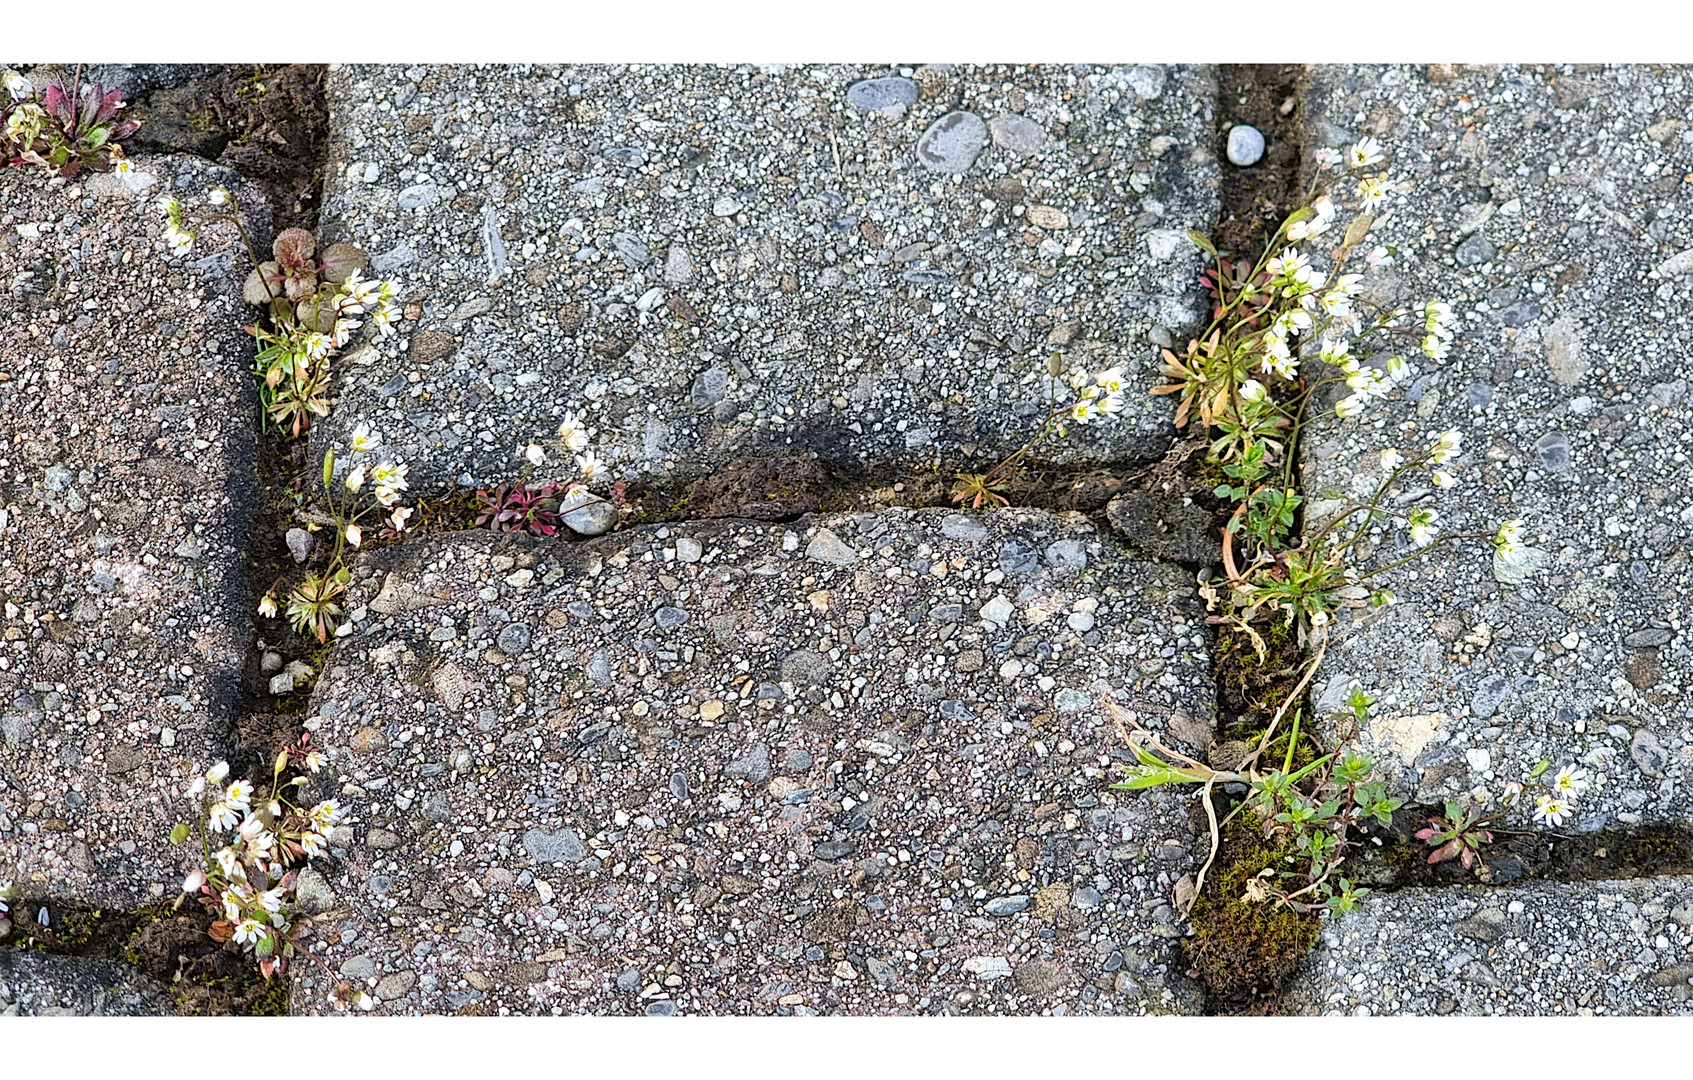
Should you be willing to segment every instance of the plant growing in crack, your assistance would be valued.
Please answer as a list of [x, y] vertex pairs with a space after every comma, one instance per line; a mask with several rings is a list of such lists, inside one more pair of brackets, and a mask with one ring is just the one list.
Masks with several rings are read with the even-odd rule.
[[974, 510], [986, 505], [1009, 506], [1009, 501], [1004, 492], [1015, 478], [1028, 455], [1050, 438], [1065, 438], [1073, 425], [1088, 425], [1103, 422], [1118, 415], [1124, 406], [1124, 373], [1120, 366], [1091, 374], [1081, 369], [1070, 369], [1060, 353], [1049, 358], [1045, 371], [1049, 407], [1041, 425], [1028, 441], [985, 473], [957, 472], [950, 495], [953, 502]]
[[[1382, 172], [1383, 150], [1368, 137], [1345, 152], [1346, 171], [1335, 173], [1344, 156], [1334, 149], [1322, 150], [1301, 207], [1285, 219], [1256, 261], [1227, 257], [1197, 232], [1188, 236], [1215, 261], [1199, 278], [1212, 300], [1211, 324], [1179, 354], [1165, 349], [1163, 372], [1168, 381], [1151, 392], [1179, 396], [1174, 424], [1202, 423], [1210, 439], [1207, 458], [1227, 477], [1213, 492], [1234, 507], [1223, 534], [1223, 579], [1200, 583], [1214, 622], [1233, 626], [1249, 638], [1262, 659], [1266, 646], [1261, 630], [1271, 618], [1295, 628], [1301, 645], [1325, 630], [1340, 605], [1386, 606], [1394, 597], [1372, 580], [1440, 544], [1485, 533], [1438, 534], [1439, 511], [1429, 505], [1398, 508], [1387, 497], [1410, 473], [1425, 471], [1435, 491], [1455, 487], [1463, 434], [1449, 429], [1422, 450], [1407, 454], [1388, 446], [1379, 455], [1383, 479], [1369, 498], [1344, 500], [1300, 540], [1294, 534], [1305, 499], [1297, 492], [1293, 448], [1318, 396], [1340, 386], [1346, 392], [1332, 405], [1337, 417], [1356, 418], [1416, 372], [1403, 353], [1375, 344], [1410, 337], [1426, 361], [1441, 363], [1450, 353], [1456, 319], [1449, 305], [1432, 300], [1413, 308], [1387, 308], [1364, 295], [1363, 275], [1346, 269], [1373, 227], [1375, 210], [1395, 189]], [[1402, 525], [1412, 545], [1409, 555], [1366, 570], [1359, 565], [1366, 541], [1372, 550], [1384, 525]], [[1527, 571], [1533, 558], [1512, 532], [1509, 545], [1494, 544], [1509, 571]], [[1318, 239], [1334, 232], [1341, 238], [1319, 266]], [[1380, 246], [1362, 259], [1371, 267], [1392, 259], [1388, 249]], [[1355, 217], [1339, 230], [1342, 199], [1355, 200]], [[1351, 181], [1353, 195], [1341, 195], [1342, 179]]]
[[336, 243], [319, 253], [316, 239], [303, 228], [286, 229], [273, 240], [270, 260], [261, 260], [242, 222], [237, 197], [226, 188], [216, 187], [205, 195], [209, 210], [188, 212], [177, 198], [164, 195], [157, 204], [166, 219], [165, 240], [175, 254], [191, 251], [196, 234], [186, 226], [189, 219], [231, 221], [237, 229], [253, 266], [243, 285], [243, 300], [265, 311], [259, 320], [247, 328], [260, 346], [254, 360], [264, 418], [298, 439], [315, 418], [329, 415], [330, 359], [350, 343], [364, 315], [379, 336], [393, 336], [399, 314], [396, 282], [363, 278], [367, 260], [364, 252], [350, 243]]
[[[388, 460], [369, 468], [362, 464], [345, 472], [340, 483], [336, 484], [336, 461], [333, 449], [324, 453], [322, 479], [327, 513], [303, 512], [309, 529], [319, 530], [330, 526], [332, 539], [326, 567], [308, 573], [303, 581], [286, 591], [286, 616], [297, 633], [314, 635], [320, 644], [351, 632], [351, 624], [340, 621], [344, 611], [340, 602], [352, 580], [347, 560], [347, 549], [363, 546], [365, 522], [371, 515], [384, 515], [382, 536], [396, 538], [408, 532], [413, 509], [399, 504], [400, 493], [407, 488], [407, 466], [399, 460]], [[262, 598], [257, 609], [260, 617], [273, 618], [278, 615], [278, 582]], [[355, 445], [367, 450], [376, 444], [356, 435]]]
[[[209, 935], [220, 943], [232, 941], [257, 959], [266, 980], [284, 974], [296, 955], [307, 955], [334, 978], [339, 978], [298, 941], [311, 920], [299, 917], [296, 889], [301, 871], [312, 858], [328, 854], [330, 833], [346, 816], [335, 799], [325, 799], [307, 808], [295, 798], [327, 761], [305, 733], [282, 749], [271, 766], [268, 781], [257, 783], [247, 778], [230, 779], [230, 765], [222, 760], [194, 780], [183, 795], [199, 803], [194, 822], [179, 822], [168, 836], [172, 844], [181, 845], [197, 835], [200, 849], [199, 865], [185, 875], [175, 906], [190, 898], [214, 916]], [[374, 1000], [341, 981], [332, 997], [340, 1007], [374, 1008]]]
[[38, 164], [69, 180], [86, 171], [129, 170], [120, 142], [139, 129], [139, 122], [120, 117], [126, 106], [122, 89], [107, 90], [98, 83], [84, 85], [81, 80], [82, 66], [78, 64], [72, 77], [61, 76], [40, 92], [21, 73], [8, 69], [0, 74], [5, 89], [0, 94], [0, 165]]
[[556, 536], [561, 525], [591, 536], [607, 532], [619, 521], [622, 511], [621, 484], [613, 484], [610, 498], [596, 494], [591, 487], [609, 476], [609, 468], [590, 447], [590, 432], [574, 412], [567, 412], [557, 432], [560, 445], [573, 456], [578, 475], [565, 483], [551, 480], [531, 486], [528, 479], [534, 470], [550, 463], [545, 448], [533, 442], [522, 451], [526, 465], [523, 476], [514, 482], [501, 484], [492, 489], [478, 489], [474, 495], [478, 510], [474, 526], [502, 532], [525, 532], [544, 537]]

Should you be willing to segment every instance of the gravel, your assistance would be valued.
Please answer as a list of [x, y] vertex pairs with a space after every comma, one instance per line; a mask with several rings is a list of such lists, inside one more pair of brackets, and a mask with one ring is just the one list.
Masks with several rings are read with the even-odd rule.
[[1325, 923], [1317, 952], [1283, 995], [1289, 1013], [1297, 1015], [1686, 1015], [1693, 1013], [1693, 878], [1676, 877], [1606, 882], [1543, 882], [1508, 888], [1411, 889], [1368, 897], [1357, 914]]
[[0, 1017], [35, 1016], [125, 1017], [174, 1015], [175, 1011], [167, 989], [126, 965], [96, 958], [49, 955], [24, 948], [0, 948]]

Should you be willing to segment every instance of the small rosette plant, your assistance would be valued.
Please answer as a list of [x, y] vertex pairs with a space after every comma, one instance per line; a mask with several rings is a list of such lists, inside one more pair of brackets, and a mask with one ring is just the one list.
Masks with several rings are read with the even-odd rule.
[[0, 164], [38, 164], [69, 180], [86, 171], [107, 172], [125, 162], [120, 142], [139, 129], [139, 122], [121, 117], [126, 105], [122, 89], [107, 90], [97, 82], [87, 86], [81, 84], [81, 66], [69, 80], [62, 76], [39, 94], [27, 78], [10, 69], [0, 74], [5, 89], [0, 95]]

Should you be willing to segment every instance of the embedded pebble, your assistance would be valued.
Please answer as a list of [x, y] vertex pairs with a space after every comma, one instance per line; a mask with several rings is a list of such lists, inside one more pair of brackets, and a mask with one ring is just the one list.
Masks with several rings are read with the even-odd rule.
[[1265, 136], [1252, 125], [1240, 124], [1231, 128], [1227, 138], [1226, 151], [1229, 162], [1239, 167], [1249, 167], [1258, 163], [1263, 156], [1266, 148]]
[[919, 139], [916, 148], [917, 159], [931, 171], [946, 174], [959, 174], [968, 170], [989, 141], [988, 129], [982, 118], [973, 112], [955, 111], [944, 115], [931, 124]]

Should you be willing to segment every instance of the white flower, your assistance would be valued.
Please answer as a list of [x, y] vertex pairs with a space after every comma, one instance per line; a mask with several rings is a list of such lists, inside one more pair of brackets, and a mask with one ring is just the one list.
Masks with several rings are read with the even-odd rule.
[[222, 206], [228, 204], [231, 200], [231, 194], [227, 188], [220, 186], [214, 188], [208, 192], [207, 198], [209, 203], [214, 206]]
[[1298, 359], [1290, 355], [1285, 347], [1278, 353], [1272, 350], [1268, 357], [1260, 363], [1261, 369], [1267, 374], [1272, 374], [1288, 380], [1294, 379], [1297, 373]]
[[284, 890], [280, 888], [275, 888], [258, 893], [257, 898], [258, 904], [268, 912], [275, 913], [280, 912], [284, 899]]
[[1096, 385], [1109, 394], [1122, 394], [1125, 390], [1123, 367], [1114, 367], [1098, 373], [1095, 377]]
[[363, 487], [366, 479], [366, 468], [361, 465], [350, 471], [344, 482], [348, 491], [356, 493]]
[[395, 532], [404, 532], [407, 527], [407, 521], [413, 512], [413, 508], [400, 506], [394, 509], [389, 519], [390, 525]]
[[591, 482], [606, 475], [610, 471], [605, 463], [595, 455], [591, 450], [576, 458], [581, 471], [582, 479], [587, 482]]
[[4, 79], [6, 89], [14, 102], [21, 101], [30, 96], [34, 91], [32, 83], [24, 75], [9, 69], [5, 74]]
[[308, 857], [314, 857], [328, 853], [328, 845], [326, 839], [318, 833], [309, 831], [302, 834], [299, 839], [300, 846]]
[[322, 831], [326, 831], [342, 819], [344, 812], [336, 800], [330, 799], [319, 803], [308, 811], [308, 815], [311, 819]]
[[1393, 189], [1392, 185], [1383, 177], [1367, 177], [1359, 181], [1358, 192], [1364, 209], [1369, 210], [1380, 204]]
[[1541, 795], [1533, 815], [1536, 820], [1545, 822], [1548, 826], [1559, 827], [1570, 814], [1572, 808], [1569, 800], [1549, 795]]
[[1552, 781], [1551, 788], [1558, 796], [1568, 801], [1572, 801], [1589, 787], [1589, 783], [1585, 777], [1584, 771], [1573, 764], [1563, 767]]
[[1432, 470], [1431, 479], [1437, 488], [1446, 489], [1456, 486], [1458, 481], [1454, 474], [1449, 470]]
[[392, 324], [398, 319], [400, 312], [396, 306], [385, 301], [378, 306], [372, 316], [372, 324], [383, 338], [391, 337], [396, 331]]
[[1412, 511], [1409, 517], [1409, 534], [1415, 546], [1421, 548], [1429, 546], [1436, 538], [1434, 526], [1439, 517], [1438, 512], [1432, 509], [1423, 508]]
[[1342, 289], [1335, 289], [1322, 296], [1320, 303], [1326, 313], [1336, 318], [1347, 318], [1353, 313], [1352, 296]]
[[1402, 465], [1405, 459], [1398, 450], [1390, 447], [1381, 451], [1379, 457], [1381, 467], [1384, 472], [1390, 472]]
[[335, 324], [331, 339], [333, 344], [337, 348], [344, 347], [351, 337], [353, 331], [357, 329], [360, 324], [357, 320], [338, 318]]
[[1355, 394], [1337, 401], [1335, 408], [1336, 415], [1342, 419], [1354, 417], [1359, 415], [1365, 410], [1365, 401]]
[[154, 203], [158, 209], [174, 222], [180, 219], [182, 208], [180, 203], [175, 197], [168, 195], [163, 195]]
[[1382, 147], [1374, 137], [1366, 136], [1348, 150], [1347, 160], [1350, 167], [1355, 169], [1367, 167], [1383, 161]]
[[204, 774], [205, 781], [210, 784], [218, 784], [228, 775], [230, 768], [227, 761], [219, 761]]
[[1386, 395], [1389, 385], [1383, 380], [1379, 371], [1373, 368], [1356, 368], [1348, 373], [1345, 381], [1358, 397], [1365, 401]]
[[182, 886], [182, 893], [192, 894], [198, 892], [207, 882], [207, 876], [203, 870], [195, 869], [185, 876]]
[[1339, 162], [1342, 156], [1339, 150], [1331, 147], [1324, 147], [1316, 150], [1313, 154], [1313, 159], [1319, 168], [1330, 168]]
[[367, 424], [360, 424], [354, 430], [349, 445], [350, 450], [355, 453], [369, 452], [379, 446], [382, 440], [380, 433], [372, 431]]
[[362, 531], [356, 523], [346, 525], [344, 534], [347, 543], [356, 548], [361, 546], [362, 540]]
[[1310, 328], [1312, 324], [1310, 316], [1303, 310], [1294, 309], [1283, 312], [1277, 319], [1273, 325], [1273, 332], [1278, 336], [1283, 336], [1297, 332], [1301, 332]]
[[1409, 378], [1414, 372], [1403, 356], [1396, 355], [1388, 359], [1386, 367], [1386, 374], [1389, 381], [1394, 384], [1399, 384]]
[[1108, 415], [1115, 415], [1121, 412], [1125, 403], [1125, 395], [1120, 392], [1107, 393], [1102, 400], [1101, 408]]
[[266, 618], [272, 618], [276, 617], [278, 610], [276, 599], [273, 593], [267, 592], [260, 600], [257, 609], [259, 616]]
[[1493, 539], [1497, 556], [1502, 562], [1509, 566], [1519, 565], [1525, 558], [1526, 549], [1520, 541], [1520, 530], [1523, 523], [1521, 518], [1502, 523]]
[[244, 810], [249, 807], [254, 788], [252, 783], [244, 779], [238, 779], [230, 784], [225, 793], [224, 800], [231, 806], [240, 808]]
[[1445, 465], [1458, 455], [1462, 440], [1461, 432], [1456, 429], [1449, 429], [1441, 433], [1431, 448], [1429, 455], [1429, 461], [1434, 465]]
[[378, 486], [404, 490], [407, 486], [406, 479], [408, 468], [404, 463], [397, 461], [383, 462], [370, 470], [370, 478]]
[[1387, 247], [1383, 245], [1378, 245], [1365, 255], [1365, 264], [1373, 268], [1391, 265], [1392, 258]]
[[1323, 337], [1319, 356], [1320, 360], [1331, 365], [1340, 366], [1349, 356], [1349, 344], [1346, 339], [1339, 337]]
[[360, 991], [354, 1000], [357, 1007], [362, 1011], [370, 1011], [374, 1009], [376, 1004], [375, 999], [370, 995], [364, 991]]
[[242, 920], [234, 929], [234, 939], [237, 943], [246, 944], [256, 944], [262, 939], [268, 936], [269, 932], [264, 923], [249, 918]]
[[244, 881], [246, 877], [245, 870], [234, 849], [227, 846], [214, 853], [214, 858], [226, 878]]
[[545, 451], [539, 444], [531, 443], [527, 447], [524, 452], [525, 459], [530, 465], [538, 467], [546, 463]]
[[1266, 396], [1266, 389], [1259, 381], [1248, 379], [1240, 388], [1240, 395], [1244, 400], [1255, 403], [1263, 401]]
[[307, 766], [310, 772], [314, 774], [318, 773], [326, 762], [325, 756], [321, 751], [313, 750], [307, 753], [305, 760]]
[[1421, 347], [1424, 355], [1433, 360], [1442, 360], [1450, 356], [1451, 348], [1449, 341], [1435, 335], [1431, 334], [1424, 337]]
[[192, 249], [195, 237], [194, 233], [180, 228], [173, 223], [167, 225], [163, 234], [164, 239], [173, 254], [180, 255], [186, 254]]
[[558, 437], [572, 453], [580, 453], [586, 449], [589, 443], [588, 434], [574, 413], [567, 411], [558, 429]]
[[1313, 273], [1309, 258], [1293, 248], [1288, 248], [1281, 254], [1271, 259], [1266, 267], [1269, 274], [1283, 283], [1307, 285], [1310, 281]]
[[1071, 419], [1076, 423], [1085, 424], [1099, 417], [1103, 411], [1097, 397], [1085, 396], [1078, 399], [1070, 410]]

